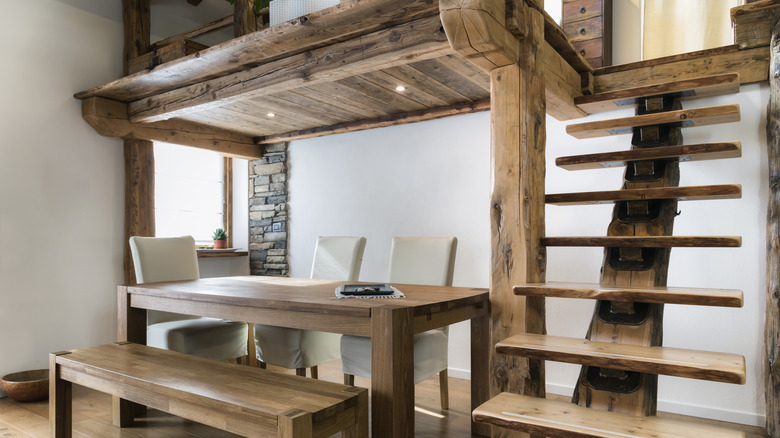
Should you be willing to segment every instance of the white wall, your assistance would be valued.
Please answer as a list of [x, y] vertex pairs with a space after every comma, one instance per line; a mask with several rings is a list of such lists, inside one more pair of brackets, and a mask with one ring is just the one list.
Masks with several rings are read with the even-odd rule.
[[72, 97], [74, 93], [121, 76], [122, 27], [117, 21], [121, 11], [120, 2], [83, 1], [77, 6], [57, 0], [40, 0], [32, 2], [0, 1], [0, 16], [8, 18], [0, 28], [4, 59], [0, 74], [3, 95], [0, 103], [0, 286], [0, 374], [35, 368], [48, 368], [48, 352], [114, 341], [116, 320], [115, 303], [116, 287], [122, 280], [124, 172], [121, 141], [98, 136], [82, 119], [80, 102]]

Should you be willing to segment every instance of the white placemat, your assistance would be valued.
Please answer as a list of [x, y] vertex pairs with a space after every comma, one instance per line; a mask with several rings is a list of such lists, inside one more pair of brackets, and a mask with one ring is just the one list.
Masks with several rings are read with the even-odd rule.
[[358, 296], [354, 295], [345, 295], [340, 292], [340, 287], [335, 288], [335, 292], [337, 299], [348, 298], [359, 298], [357, 299], [376, 298], [384, 299], [393, 298], [405, 298], [405, 295], [399, 290], [392, 286], [388, 286], [393, 290], [393, 294], [383, 295], [362, 295]]

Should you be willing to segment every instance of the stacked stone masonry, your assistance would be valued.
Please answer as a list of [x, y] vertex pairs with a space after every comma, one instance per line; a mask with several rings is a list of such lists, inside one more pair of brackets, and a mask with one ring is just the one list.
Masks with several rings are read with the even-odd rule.
[[287, 255], [288, 236], [287, 187], [287, 153], [289, 142], [265, 145], [263, 158], [249, 162], [249, 237], [250, 269], [251, 275], [289, 276], [289, 267]]

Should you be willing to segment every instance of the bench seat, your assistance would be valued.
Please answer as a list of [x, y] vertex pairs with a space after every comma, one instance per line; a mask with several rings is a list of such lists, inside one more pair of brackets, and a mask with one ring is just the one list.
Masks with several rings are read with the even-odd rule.
[[132, 343], [116, 343], [50, 354], [50, 422], [53, 437], [72, 437], [71, 383], [77, 384], [168, 413], [246, 437], [328, 437], [340, 431], [347, 437], [368, 437], [367, 389], [311, 379], [207, 359]]

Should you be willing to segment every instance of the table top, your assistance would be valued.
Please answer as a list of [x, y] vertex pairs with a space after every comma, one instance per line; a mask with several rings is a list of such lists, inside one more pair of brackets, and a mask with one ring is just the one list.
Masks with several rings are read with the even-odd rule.
[[371, 308], [390, 306], [395, 307], [412, 307], [415, 315], [433, 313], [489, 300], [488, 290], [484, 288], [452, 287], [399, 284], [391, 284], [406, 295], [406, 298], [348, 298], [336, 299], [335, 289], [342, 284], [355, 284], [360, 282], [352, 282], [282, 277], [258, 276], [232, 276], [183, 281], [152, 283], [127, 287], [127, 293], [156, 297], [252, 307], [262, 307], [268, 309], [293, 310], [370, 316]]

